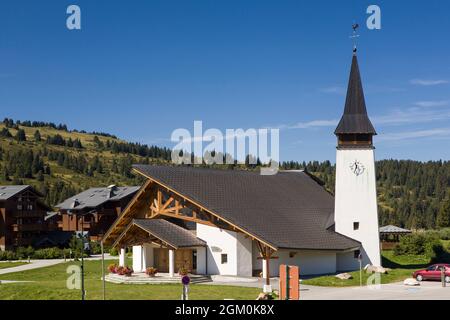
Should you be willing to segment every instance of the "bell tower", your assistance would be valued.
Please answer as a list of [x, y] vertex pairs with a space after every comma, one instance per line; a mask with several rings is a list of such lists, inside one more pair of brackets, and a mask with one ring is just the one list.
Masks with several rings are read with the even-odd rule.
[[[361, 78], [359, 70], [356, 48], [355, 46], [353, 53], [351, 68], [345, 105], [344, 113], [335, 131], [337, 138], [335, 199], [335, 231], [361, 242], [361, 254], [363, 265], [370, 264], [377, 266], [381, 264], [378, 216], [374, 151], [373, 138], [376, 133], [367, 113]], [[358, 264], [356, 259], [354, 266]]]

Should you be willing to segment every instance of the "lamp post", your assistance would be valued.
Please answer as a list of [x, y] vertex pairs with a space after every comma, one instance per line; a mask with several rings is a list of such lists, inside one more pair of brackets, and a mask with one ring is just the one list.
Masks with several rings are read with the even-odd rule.
[[[78, 214], [71, 211], [67, 211], [69, 215], [74, 215], [77, 222], [78, 220], [78, 216], [80, 216], [81, 226], [81, 240], [82, 244], [81, 255], [81, 268], [80, 266], [81, 272], [81, 300], [84, 301], [85, 299], [85, 293], [84, 272], [84, 254], [85, 250], [84, 231], [84, 216], [95, 213], [97, 211], [93, 210], [91, 211], [86, 213], [82, 213]], [[76, 229], [78, 229], [77, 226]], [[77, 231], [79, 230], [74, 230]]]

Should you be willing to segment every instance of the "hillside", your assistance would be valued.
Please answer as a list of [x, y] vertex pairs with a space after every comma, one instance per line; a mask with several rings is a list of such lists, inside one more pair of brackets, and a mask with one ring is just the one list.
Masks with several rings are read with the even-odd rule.
[[[141, 184], [141, 179], [131, 173], [131, 164], [136, 163], [153, 163], [157, 164], [166, 163], [170, 152], [164, 148], [142, 146], [137, 144], [131, 144], [108, 135], [69, 131], [65, 127], [49, 126], [35, 127], [13, 124], [7, 124], [3, 121], [0, 125], [0, 184], [30, 184], [45, 195], [45, 202], [52, 205], [84, 189], [95, 186], [106, 186], [111, 184], [124, 185], [132, 185]], [[17, 137], [19, 131], [26, 137]]]
[[[5, 119], [0, 125], [0, 184], [31, 184], [44, 194], [46, 203], [52, 206], [72, 195], [90, 187], [114, 184], [121, 185], [139, 185], [143, 179], [131, 173], [132, 163], [155, 164], [170, 164], [170, 149], [153, 146], [149, 146], [123, 141], [112, 135], [104, 133], [91, 133], [68, 130], [67, 126], [48, 123], [25, 121], [21, 122]], [[416, 161], [385, 160], [376, 162], [380, 221], [381, 225], [391, 224], [414, 229], [450, 226], [450, 204], [445, 206], [446, 201], [450, 201], [450, 161], [432, 161], [424, 163]], [[280, 163], [281, 169], [305, 169], [319, 177], [330, 192], [334, 191], [335, 168], [330, 161], [319, 162], [315, 161], [304, 163], [291, 161]], [[218, 166], [226, 170], [235, 168], [253, 170], [256, 166], [248, 165]]]

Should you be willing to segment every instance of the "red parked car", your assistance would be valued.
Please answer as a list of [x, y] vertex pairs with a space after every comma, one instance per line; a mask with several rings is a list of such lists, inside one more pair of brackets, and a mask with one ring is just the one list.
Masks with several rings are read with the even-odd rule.
[[413, 279], [414, 277], [417, 281], [428, 280], [437, 280], [441, 281], [441, 269], [444, 268], [445, 272], [445, 281], [450, 284], [450, 264], [436, 264], [429, 266], [427, 269], [419, 270], [413, 273]]

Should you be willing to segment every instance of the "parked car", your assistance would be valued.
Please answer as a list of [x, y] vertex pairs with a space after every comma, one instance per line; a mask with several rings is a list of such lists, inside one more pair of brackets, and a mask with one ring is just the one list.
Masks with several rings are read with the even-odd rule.
[[413, 275], [413, 279], [414, 277], [417, 281], [428, 280], [441, 280], [441, 271], [443, 267], [445, 271], [445, 281], [450, 284], [450, 264], [434, 264], [425, 269], [419, 270], [414, 272]]

